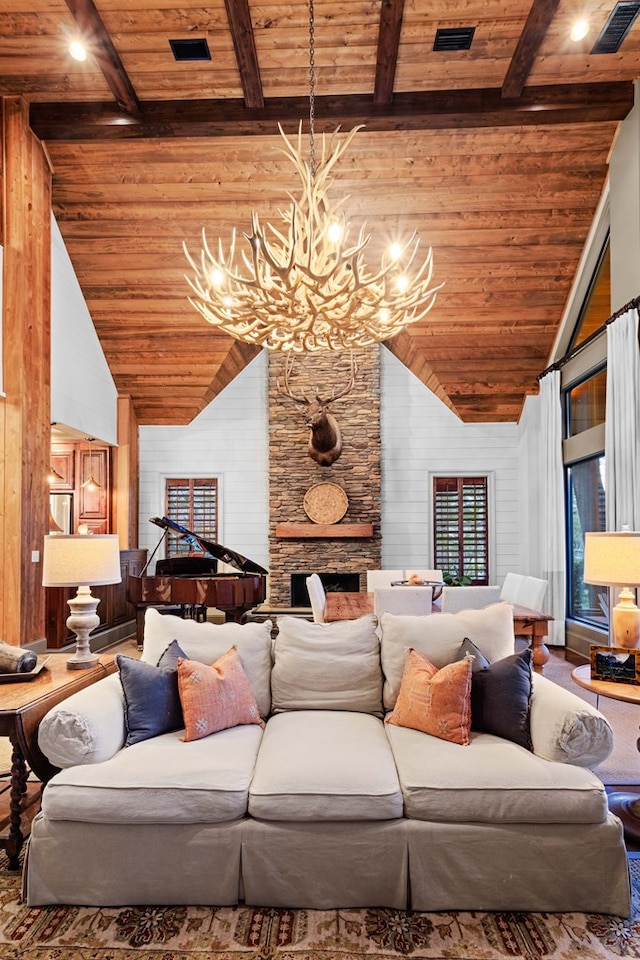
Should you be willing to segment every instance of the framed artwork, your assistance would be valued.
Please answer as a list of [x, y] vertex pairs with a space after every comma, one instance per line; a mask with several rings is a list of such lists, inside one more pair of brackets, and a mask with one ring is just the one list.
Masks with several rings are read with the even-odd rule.
[[591, 646], [590, 656], [591, 662], [591, 679], [596, 680], [634, 684], [640, 684], [640, 649], [605, 646]]

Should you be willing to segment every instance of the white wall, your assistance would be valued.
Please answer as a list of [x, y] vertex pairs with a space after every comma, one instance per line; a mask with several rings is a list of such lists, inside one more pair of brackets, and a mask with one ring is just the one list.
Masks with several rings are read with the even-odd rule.
[[77, 279], [56, 221], [52, 216], [51, 287], [51, 420], [71, 427], [111, 445], [117, 445], [117, 392]]
[[160, 528], [148, 522], [150, 517], [164, 516], [165, 478], [218, 477], [220, 514], [219, 542], [268, 568], [268, 445], [267, 368], [264, 352], [253, 360], [189, 426], [180, 427], [140, 426], [140, 517], [139, 546], [153, 551], [162, 534]]
[[[430, 536], [430, 474], [488, 473], [490, 478], [492, 545], [491, 581], [501, 583], [508, 570], [530, 572], [529, 538], [523, 536], [523, 515], [527, 512], [519, 491], [522, 429], [515, 424], [463, 424], [385, 348], [381, 348], [382, 406], [382, 561], [385, 568], [432, 567]], [[220, 477], [220, 542], [268, 568], [268, 466], [267, 367], [265, 354], [259, 356], [187, 427], [144, 426], [140, 428], [140, 546], [153, 550], [162, 532], [147, 520], [163, 514], [166, 477]]]
[[387, 350], [381, 347], [382, 509], [382, 565], [389, 568], [432, 567], [430, 492], [432, 475], [489, 474], [490, 524], [495, 539], [490, 545], [490, 580], [501, 584], [507, 571], [526, 571], [527, 558], [522, 556], [521, 518], [522, 508], [519, 491], [519, 427], [512, 423], [464, 424]]

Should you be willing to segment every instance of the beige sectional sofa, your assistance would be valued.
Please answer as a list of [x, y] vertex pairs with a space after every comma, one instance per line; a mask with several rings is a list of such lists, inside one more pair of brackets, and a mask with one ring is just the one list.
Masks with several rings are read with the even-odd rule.
[[[183, 729], [173, 729], [126, 747], [129, 707], [119, 675], [113, 675], [61, 703], [44, 718], [40, 730], [40, 748], [61, 771], [47, 784], [27, 848], [23, 891], [29, 904], [237, 904], [317, 908], [379, 906], [419, 910], [582, 911], [628, 915], [630, 904], [626, 854], [619, 820], [608, 811], [605, 789], [590, 769], [610, 753], [613, 733], [604, 717], [584, 701], [535, 673], [527, 709], [527, 744], [474, 727], [473, 705], [467, 745], [384, 720], [397, 705], [410, 647], [440, 670], [462, 658], [467, 637], [490, 665], [488, 676], [515, 658], [512, 619], [509, 605], [497, 604], [486, 609], [418, 617], [388, 615], [325, 625], [282, 616], [273, 640], [271, 623], [201, 624], [147, 610], [142, 662], [155, 667], [175, 639], [188, 660], [211, 664], [234, 645], [265, 725], [247, 722], [185, 743]], [[499, 725], [505, 720], [494, 692]]]

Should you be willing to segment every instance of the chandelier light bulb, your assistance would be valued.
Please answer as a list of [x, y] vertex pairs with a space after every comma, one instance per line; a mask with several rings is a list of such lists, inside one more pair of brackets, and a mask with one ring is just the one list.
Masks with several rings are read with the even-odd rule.
[[333, 243], [337, 243], [341, 240], [342, 236], [342, 228], [340, 224], [336, 221], [332, 221], [329, 227], [328, 232], [328, 236], [329, 240]]
[[406, 275], [402, 275], [397, 278], [396, 282], [396, 286], [398, 290], [402, 293], [407, 292], [409, 285], [409, 280]]
[[224, 283], [224, 275], [222, 271], [218, 269], [214, 269], [211, 273], [211, 280], [214, 287], [221, 287]]
[[396, 261], [399, 260], [402, 254], [402, 246], [397, 242], [393, 242], [389, 248], [389, 254], [392, 260]]
[[83, 62], [87, 60], [88, 56], [87, 50], [85, 44], [81, 41], [77, 39], [71, 41], [68, 48], [70, 54], [76, 61]]
[[570, 37], [572, 41], [577, 42], [587, 36], [590, 26], [589, 21], [585, 19], [580, 19], [573, 24], [570, 33]]

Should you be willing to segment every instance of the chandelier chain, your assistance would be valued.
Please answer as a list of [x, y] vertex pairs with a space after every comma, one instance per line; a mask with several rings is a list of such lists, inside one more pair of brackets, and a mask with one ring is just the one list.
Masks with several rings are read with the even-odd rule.
[[352, 238], [344, 207], [348, 194], [333, 202], [328, 198], [332, 171], [361, 128], [358, 124], [342, 139], [335, 130], [327, 143], [323, 132], [319, 159], [316, 155], [315, 132], [315, 100], [316, 86], [314, 0], [309, 0], [309, 157], [305, 161], [301, 119], [296, 140], [289, 140], [278, 123], [283, 142], [282, 153], [291, 161], [300, 180], [300, 197], [288, 193], [291, 207], [281, 212], [281, 223], [261, 225], [257, 210], [252, 210], [250, 231], [241, 233], [249, 246], [237, 249], [235, 228], [226, 247], [220, 237], [215, 247], [209, 247], [203, 227], [200, 255], [193, 259], [184, 241], [182, 246], [193, 273], [186, 278], [192, 293], [189, 303], [220, 331], [242, 341], [275, 350], [304, 353], [322, 350], [352, 350], [389, 339], [427, 316], [442, 285], [432, 285], [433, 260], [431, 247], [423, 259], [418, 257], [419, 238], [415, 232], [405, 239], [391, 237], [379, 256], [378, 267], [370, 268], [363, 254], [371, 238], [363, 221]]
[[309, 5], [309, 80], [310, 84], [309, 107], [310, 135], [310, 160], [309, 164], [312, 180], [315, 176], [316, 170], [315, 139], [315, 100], [316, 82], [315, 59], [315, 37], [314, 14], [314, 1], [310, 0]]

